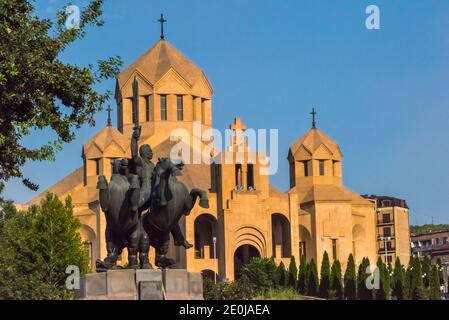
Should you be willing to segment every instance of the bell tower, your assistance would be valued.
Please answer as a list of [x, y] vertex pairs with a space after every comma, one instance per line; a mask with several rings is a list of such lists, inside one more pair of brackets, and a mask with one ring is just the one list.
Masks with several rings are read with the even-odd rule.
[[[117, 76], [116, 95], [118, 118], [118, 130], [128, 137], [132, 134], [136, 119], [142, 128], [142, 138], [148, 140], [153, 145], [157, 145], [167, 139], [173, 130], [182, 128], [193, 134], [193, 122], [201, 123], [203, 131], [212, 126], [212, 101], [213, 89], [203, 71], [182, 54], [166, 40], [163, 27], [166, 21], [162, 15], [160, 20], [161, 26], [161, 38], [146, 52]], [[132, 107], [137, 99], [137, 111]], [[137, 81], [138, 87], [137, 94], [134, 88]], [[134, 112], [138, 112], [137, 117]]]
[[300, 188], [318, 184], [325, 185], [342, 185], [342, 154], [339, 145], [317, 128], [316, 123], [316, 116], [317, 114], [314, 108], [311, 113], [313, 118], [312, 123], [312, 128], [302, 137], [290, 147], [288, 158], [290, 167], [290, 187]]

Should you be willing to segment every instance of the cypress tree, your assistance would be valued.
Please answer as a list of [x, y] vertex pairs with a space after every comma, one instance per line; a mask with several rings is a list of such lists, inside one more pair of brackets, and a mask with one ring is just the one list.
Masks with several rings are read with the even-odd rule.
[[267, 274], [270, 275], [271, 275], [273, 287], [279, 287], [280, 283], [279, 275], [277, 271], [277, 267], [275, 262], [274, 257], [271, 257], [266, 267], [267, 269]]
[[322, 265], [321, 266], [320, 279], [319, 292], [319, 296], [322, 298], [328, 299], [329, 297], [330, 285], [330, 264], [328, 254], [326, 250], [323, 255]]
[[318, 292], [318, 274], [316, 265], [314, 259], [312, 259], [308, 267], [307, 286], [307, 295], [312, 296], [317, 296]]
[[379, 257], [377, 263], [378, 271], [379, 269], [380, 282], [379, 284], [380, 286], [378, 290], [376, 290], [376, 300], [388, 300], [389, 298], [390, 284], [390, 275], [387, 267], [383, 261], [381, 257]]
[[287, 272], [285, 266], [282, 261], [281, 261], [278, 267], [277, 266], [277, 271], [279, 282], [279, 286], [281, 287], [285, 287], [287, 283], [288, 278], [287, 276]]
[[296, 288], [297, 284], [298, 273], [298, 269], [296, 263], [295, 257], [293, 256], [291, 256], [288, 273], [288, 286], [292, 288]]
[[394, 272], [393, 277], [392, 296], [396, 299], [399, 300], [403, 300], [406, 298], [405, 289], [405, 272], [399, 257], [397, 257], [395, 264]]
[[421, 300], [424, 298], [423, 285], [423, 279], [422, 275], [421, 264], [419, 258], [415, 257], [413, 260], [410, 283], [410, 299], [413, 300]]
[[411, 299], [412, 283], [412, 276], [413, 270], [414, 258], [411, 256], [409, 260], [408, 266], [406, 270], [405, 277], [405, 283], [404, 287], [405, 291], [405, 299]]
[[430, 284], [430, 279], [431, 263], [429, 257], [426, 255], [422, 261], [421, 264], [422, 269], [423, 281], [424, 288], [429, 288]]
[[344, 299], [343, 298], [343, 294], [342, 277], [341, 265], [339, 261], [338, 260], [334, 260], [331, 270], [331, 289], [333, 292], [335, 299], [340, 300]]
[[303, 254], [300, 259], [300, 263], [298, 281], [298, 292], [301, 294], [306, 294], [307, 292], [307, 284], [308, 266], [307, 261], [305, 256]]
[[437, 259], [436, 263], [439, 274], [440, 286], [444, 285], [444, 278], [442, 262], [441, 258], [437, 258]]
[[441, 300], [440, 289], [439, 271], [437, 265], [436, 265], [432, 267], [431, 266], [430, 274], [429, 295], [429, 299], [432, 300]]
[[368, 258], [363, 258], [361, 263], [359, 267], [358, 276], [358, 288], [357, 295], [359, 300], [372, 300], [373, 298], [373, 291], [368, 288], [366, 284], [367, 279], [370, 275], [366, 273], [367, 268], [370, 266], [370, 262]]
[[344, 277], [344, 295], [345, 299], [350, 300], [355, 300], [356, 298], [356, 275], [354, 259], [352, 254], [350, 254], [348, 260], [347, 266]]

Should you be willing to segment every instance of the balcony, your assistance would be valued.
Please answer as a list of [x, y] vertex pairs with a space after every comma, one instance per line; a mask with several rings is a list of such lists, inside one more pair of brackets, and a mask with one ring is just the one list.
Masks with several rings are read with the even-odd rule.
[[379, 226], [394, 225], [394, 219], [378, 219], [377, 221], [377, 225]]

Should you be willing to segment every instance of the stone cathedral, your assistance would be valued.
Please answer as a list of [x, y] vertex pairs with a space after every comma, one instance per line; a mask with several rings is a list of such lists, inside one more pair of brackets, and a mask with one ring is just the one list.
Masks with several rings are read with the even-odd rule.
[[[195, 246], [188, 250], [181, 247], [173, 247], [170, 254], [190, 271], [201, 272], [206, 276], [232, 280], [239, 277], [242, 266], [252, 257], [274, 257], [277, 262], [283, 261], [287, 266], [291, 256], [295, 256], [297, 263], [302, 254], [309, 260], [313, 258], [320, 265], [324, 250], [328, 252], [330, 259], [340, 259], [344, 268], [349, 254], [353, 254], [358, 264], [365, 255], [372, 261], [377, 260], [376, 203], [364, 198], [343, 186], [343, 156], [339, 145], [313, 124], [311, 128], [292, 143], [286, 160], [290, 166], [290, 189], [282, 193], [270, 184], [269, 176], [261, 174], [262, 165], [246, 161], [251, 151], [246, 145], [243, 149], [245, 154], [241, 163], [187, 164], [180, 179], [190, 188], [197, 187], [208, 191], [210, 208], [205, 210], [196, 206], [190, 215], [180, 221], [186, 240]], [[82, 224], [80, 231], [90, 255], [91, 265], [94, 269], [96, 259], [105, 257], [105, 218], [100, 208], [96, 186], [99, 175], [111, 176], [111, 159], [131, 157], [130, 143], [133, 126], [133, 82], [135, 78], [139, 83], [138, 102], [138, 118], [143, 131], [139, 144], [147, 143], [152, 146], [154, 154], [153, 162], [157, 162], [157, 158], [169, 156], [175, 143], [170, 137], [175, 129], [183, 128], [190, 135], [179, 139], [190, 139], [191, 156], [202, 151], [206, 144], [193, 131], [194, 123], [201, 123], [202, 132], [213, 127], [213, 89], [204, 72], [167, 41], [162, 38], [146, 52], [117, 76], [116, 89], [117, 113], [117, 127], [113, 126], [110, 119], [105, 127], [83, 144], [82, 152], [82, 166], [46, 191], [54, 193], [62, 199], [69, 195], [73, 198], [75, 214]], [[240, 142], [233, 138], [228, 148], [213, 157], [226, 157]], [[245, 124], [237, 117], [229, 127], [233, 130], [245, 130]], [[27, 205], [38, 204], [45, 193], [29, 201]], [[119, 261], [126, 262], [125, 251]], [[150, 253], [154, 262], [154, 249]]]

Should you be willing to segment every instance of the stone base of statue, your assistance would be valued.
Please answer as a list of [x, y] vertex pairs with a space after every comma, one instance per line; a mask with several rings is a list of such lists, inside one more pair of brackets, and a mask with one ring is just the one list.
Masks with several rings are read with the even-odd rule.
[[80, 289], [76, 291], [77, 299], [84, 300], [203, 300], [203, 290], [202, 277], [201, 273], [188, 272], [187, 270], [179, 269], [149, 270], [134, 270], [125, 269], [121, 270], [111, 270], [104, 273], [96, 273], [88, 274], [81, 278], [80, 285]]

